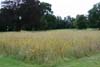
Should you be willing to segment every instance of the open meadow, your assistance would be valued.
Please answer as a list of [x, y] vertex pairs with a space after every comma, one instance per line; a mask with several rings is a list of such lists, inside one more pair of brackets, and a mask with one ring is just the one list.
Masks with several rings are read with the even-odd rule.
[[[100, 31], [96, 30], [68, 30], [64, 29], [66, 30], [55, 30], [45, 31], [29, 32], [25, 31], [17, 32], [1, 32], [0, 35], [0, 58], [1, 56], [5, 57], [9, 57], [13, 58], [17, 60], [24, 61], [25, 63], [34, 64], [47, 64], [48, 66], [48, 67], [60, 62], [63, 61], [67, 63], [69, 61], [71, 61], [71, 59], [78, 59], [95, 55], [96, 54], [100, 54]], [[72, 66], [67, 66], [70, 67]]]

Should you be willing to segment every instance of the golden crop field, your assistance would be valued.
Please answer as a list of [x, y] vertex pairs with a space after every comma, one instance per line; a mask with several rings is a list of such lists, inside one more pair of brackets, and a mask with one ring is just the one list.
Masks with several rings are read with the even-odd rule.
[[22, 60], [26, 62], [37, 63], [50, 63], [52, 61], [57, 61], [59, 59], [68, 60], [68, 58], [72, 58], [72, 57], [76, 58], [80, 58], [85, 56], [89, 56], [95, 53], [96, 53], [100, 52], [100, 31], [92, 30], [53, 30], [49, 31], [33, 32], [28, 32], [24, 31], [20, 32], [1, 32], [0, 35], [0, 55], [16, 57], [18, 59]]

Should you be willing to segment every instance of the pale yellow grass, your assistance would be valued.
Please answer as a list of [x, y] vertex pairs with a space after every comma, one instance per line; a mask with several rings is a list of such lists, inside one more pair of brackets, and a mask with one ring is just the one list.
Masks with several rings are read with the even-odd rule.
[[70, 57], [80, 58], [80, 57], [92, 55], [92, 54], [100, 52], [100, 31], [86, 30], [81, 30], [83, 31], [77, 30], [53, 30], [51, 31], [32, 32], [24, 32], [26, 31], [18, 32], [14, 32], [0, 33], [0, 54], [2, 55], [9, 56], [13, 56], [17, 58], [25, 61], [35, 63], [33, 62], [40, 63], [51, 63], [49, 62], [54, 61], [60, 58], [66, 60], [68, 60], [65, 58], [72, 58]]

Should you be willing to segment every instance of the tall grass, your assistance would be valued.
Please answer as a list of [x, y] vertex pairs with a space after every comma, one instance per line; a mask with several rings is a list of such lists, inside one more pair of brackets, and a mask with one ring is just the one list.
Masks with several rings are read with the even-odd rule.
[[54, 31], [31, 32], [24, 32], [26, 31], [20, 32], [14, 32], [0, 33], [0, 55], [11, 56], [16, 57], [18, 59], [22, 60], [26, 62], [35, 63], [51, 63], [53, 61], [58, 61], [58, 59], [68, 60], [66, 59], [71, 58], [80, 58], [85, 56], [89, 56], [95, 53], [96, 53], [100, 52], [100, 31], [86, 30], [87, 31], [83, 30], [82, 31], [76, 30], [52, 30]]

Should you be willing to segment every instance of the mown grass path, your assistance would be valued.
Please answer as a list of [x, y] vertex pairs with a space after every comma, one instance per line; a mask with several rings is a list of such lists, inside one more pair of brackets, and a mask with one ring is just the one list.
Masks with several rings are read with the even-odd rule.
[[[90, 57], [84, 57], [84, 58], [77, 59], [70, 61], [69, 62], [67, 61], [67, 62], [62, 62], [62, 63], [58, 64], [55, 67], [100, 67], [100, 54], [98, 54]], [[31, 64], [27, 64], [23, 62], [14, 59], [8, 58], [8, 57], [0, 57], [0, 67], [43, 67], [42, 65], [31, 65]], [[53, 67], [54, 67], [54, 66]]]
[[75, 60], [72, 61], [67, 63], [65, 62], [58, 66], [59, 67], [100, 67], [100, 54], [98, 54], [90, 57], [86, 57]]
[[1, 55], [0, 60], [0, 67], [37, 67], [37, 66], [29, 64], [27, 64], [21, 61], [18, 61], [18, 60], [7, 57], [2, 57]]

